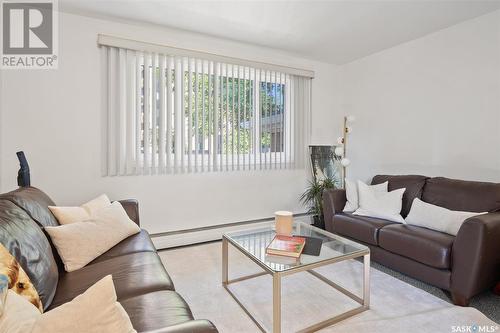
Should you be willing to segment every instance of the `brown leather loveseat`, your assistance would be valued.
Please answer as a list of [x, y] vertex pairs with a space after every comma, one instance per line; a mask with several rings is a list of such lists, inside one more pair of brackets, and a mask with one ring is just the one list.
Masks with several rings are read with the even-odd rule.
[[463, 223], [456, 237], [448, 234], [421, 227], [396, 223], [380, 219], [354, 215], [342, 212], [346, 202], [345, 190], [337, 189], [326, 191], [323, 196], [325, 225], [327, 230], [367, 245], [371, 250], [371, 258], [377, 262], [408, 275], [451, 292], [453, 302], [458, 305], [467, 306], [471, 297], [491, 287], [500, 280], [500, 184], [457, 180], [440, 177], [432, 178], [416, 175], [395, 176], [377, 175], [372, 180], [372, 184], [379, 184], [388, 181], [389, 191], [405, 187], [401, 216], [406, 217], [409, 212], [414, 198], [419, 198], [425, 202], [453, 210], [477, 212], [489, 212], [468, 219]]
[[[128, 314], [135, 329], [139, 332], [153, 331], [157, 333], [186, 332], [192, 333], [207, 332], [218, 332], [212, 323], [206, 320], [195, 320], [186, 302], [175, 290], [173, 283], [164, 267], [148, 234], [145, 230], [124, 240], [83, 268], [69, 273], [64, 271], [60, 257], [43, 230], [43, 226], [55, 226], [59, 224], [47, 207], [55, 203], [43, 192], [33, 187], [26, 187], [0, 195], [0, 242], [12, 253], [29, 276], [41, 297], [44, 310], [48, 311], [71, 300], [106, 275], [112, 274], [118, 299]], [[138, 203], [134, 200], [120, 201], [131, 219], [139, 225]]]

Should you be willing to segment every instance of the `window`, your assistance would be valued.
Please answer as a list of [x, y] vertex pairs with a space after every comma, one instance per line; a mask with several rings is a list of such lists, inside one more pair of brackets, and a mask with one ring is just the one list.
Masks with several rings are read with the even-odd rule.
[[308, 119], [310, 79], [304, 78], [279, 71], [199, 58], [140, 51], [107, 46], [103, 46], [103, 62], [106, 69], [103, 74], [104, 86], [104, 104], [107, 125], [104, 146], [105, 162], [103, 166], [103, 175], [115, 175], [276, 169], [300, 168], [305, 166], [306, 134]]

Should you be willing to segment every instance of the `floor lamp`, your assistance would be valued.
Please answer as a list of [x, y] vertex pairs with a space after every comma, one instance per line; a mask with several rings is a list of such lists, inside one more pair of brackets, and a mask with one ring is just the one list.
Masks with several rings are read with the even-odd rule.
[[337, 139], [339, 146], [335, 150], [335, 154], [342, 157], [340, 162], [342, 166], [342, 183], [345, 188], [345, 179], [347, 176], [347, 168], [350, 164], [350, 160], [347, 157], [347, 146], [349, 134], [352, 133], [352, 128], [350, 125], [355, 121], [355, 117], [351, 115], [347, 115], [349, 116], [344, 116], [343, 121], [343, 125], [342, 136]]

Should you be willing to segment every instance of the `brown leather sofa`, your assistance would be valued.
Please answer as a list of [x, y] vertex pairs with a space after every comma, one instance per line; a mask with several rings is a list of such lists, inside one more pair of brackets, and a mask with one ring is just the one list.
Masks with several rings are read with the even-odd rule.
[[[194, 333], [205, 332], [218, 332], [213, 324], [206, 320], [194, 320], [189, 307], [182, 297], [176, 292], [172, 281], [164, 267], [148, 234], [145, 230], [124, 240], [83, 268], [69, 273], [64, 271], [60, 257], [43, 230], [43, 226], [55, 226], [59, 224], [47, 207], [55, 203], [43, 192], [33, 187], [27, 187], [0, 195], [0, 241], [16, 258], [30, 278], [40, 295], [45, 312], [71, 300], [107, 274], [111, 274], [115, 285], [118, 300], [129, 315], [134, 328], [139, 332], [153, 331], [157, 333], [186, 332]], [[139, 225], [138, 202], [133, 200], [120, 201], [131, 219]]]
[[406, 188], [403, 198], [401, 216], [406, 217], [410, 210], [413, 199], [417, 197], [426, 202], [453, 210], [477, 212], [488, 212], [488, 214], [475, 216], [466, 220], [461, 227], [456, 237], [451, 235], [420, 227], [392, 222], [381, 219], [359, 216], [342, 212], [346, 202], [345, 190], [337, 189], [327, 191], [323, 194], [325, 229], [364, 244], [370, 248], [372, 260], [415, 278], [443, 289], [450, 291], [454, 304], [467, 306], [471, 297], [495, 285], [500, 279], [500, 184], [457, 180], [440, 177], [432, 178], [416, 175], [393, 176], [377, 175], [372, 180], [372, 185], [388, 181], [390, 191], [400, 188]]

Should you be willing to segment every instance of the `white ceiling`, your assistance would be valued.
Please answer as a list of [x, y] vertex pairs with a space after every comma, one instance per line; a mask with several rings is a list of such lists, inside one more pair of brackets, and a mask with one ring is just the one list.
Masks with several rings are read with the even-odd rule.
[[425, 35], [468, 19], [482, 15], [500, 8], [500, 1], [463, 1], [459, 0], [435, 1], [430, 0], [356, 1], [234, 1], [192, 1], [70, 0], [59, 0], [59, 5], [62, 11], [93, 15], [114, 17], [162, 25], [287, 51], [304, 57], [336, 64], [343, 64], [396, 45]]

